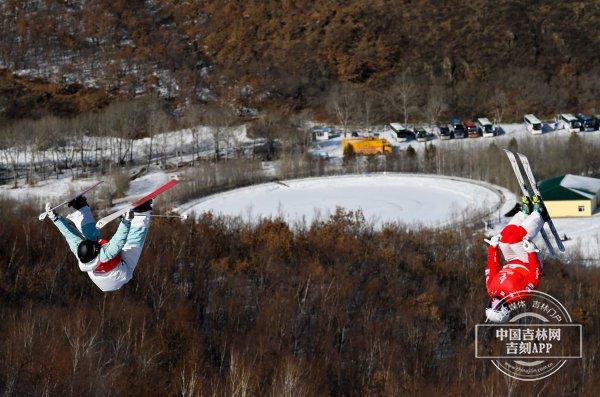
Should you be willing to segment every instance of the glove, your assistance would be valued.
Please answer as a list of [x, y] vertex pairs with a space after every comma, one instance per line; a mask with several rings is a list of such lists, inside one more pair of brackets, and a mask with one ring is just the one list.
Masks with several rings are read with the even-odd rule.
[[522, 246], [524, 250], [528, 253], [539, 252], [539, 250], [534, 243], [529, 240], [525, 239], [524, 239], [522, 243]]
[[502, 235], [498, 234], [489, 239], [489, 245], [495, 248], [497, 247], [501, 240]]
[[47, 202], [45, 205], [45, 210], [47, 214], [47, 216], [51, 219], [49, 220], [55, 221], [58, 217], [56, 213], [52, 210], [52, 206], [50, 202]]
[[133, 220], [133, 219], [135, 215], [134, 211], [131, 209], [124, 214], [124, 219], [128, 220], [129, 221]]

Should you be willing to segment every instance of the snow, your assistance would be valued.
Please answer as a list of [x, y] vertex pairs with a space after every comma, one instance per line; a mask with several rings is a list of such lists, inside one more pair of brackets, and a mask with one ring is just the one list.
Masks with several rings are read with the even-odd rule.
[[600, 259], [600, 211], [598, 211], [590, 218], [559, 218], [553, 220], [560, 236], [566, 235], [569, 240], [563, 242], [567, 251], [564, 253], [568, 256], [570, 253], [579, 252], [584, 260], [586, 259], [590, 261]]
[[567, 174], [561, 181], [560, 185], [566, 188], [575, 190], [582, 194], [587, 196], [591, 198], [600, 191], [600, 179], [593, 178], [582, 176]]
[[262, 218], [280, 217], [293, 224], [312, 221], [328, 217], [339, 207], [349, 210], [362, 210], [366, 219], [379, 226], [389, 222], [400, 222], [408, 225], [433, 227], [444, 226], [458, 220], [463, 220], [465, 215], [498, 210], [503, 202], [503, 195], [482, 183], [474, 183], [466, 179], [422, 175], [387, 174], [352, 175], [288, 180], [282, 183], [269, 183], [237, 189], [196, 200], [181, 206], [179, 211], [185, 216], [193, 215], [198, 216], [208, 211], [221, 215], [239, 217], [254, 222]]
[[87, 188], [101, 180], [100, 178], [94, 178], [78, 179], [74, 180], [70, 177], [66, 177], [59, 179], [51, 179], [40, 182], [33, 186], [27, 186], [14, 189], [9, 185], [0, 185], [0, 196], [9, 198], [20, 201], [31, 200], [36, 200], [42, 202], [50, 201], [55, 202], [72, 195]]
[[157, 187], [165, 183], [170, 179], [171, 179], [170, 174], [160, 171], [150, 173], [142, 176], [132, 181], [131, 182], [129, 188], [126, 193], [126, 197], [129, 198], [140, 196], [142, 196], [152, 191]]

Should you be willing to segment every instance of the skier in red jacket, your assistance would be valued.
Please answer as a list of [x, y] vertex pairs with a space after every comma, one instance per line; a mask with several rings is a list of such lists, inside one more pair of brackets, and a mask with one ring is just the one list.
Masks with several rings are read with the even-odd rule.
[[[538, 255], [539, 250], [532, 241], [539, 232], [543, 226], [544, 222], [539, 196], [533, 196], [533, 205], [527, 196], [524, 196], [522, 210], [513, 217], [509, 223], [502, 229], [501, 233], [493, 237], [489, 242], [487, 268], [485, 272], [486, 278], [486, 287], [491, 300], [486, 312], [486, 316], [490, 321], [502, 323], [508, 320], [509, 314], [508, 304], [526, 299], [529, 291], [536, 289], [540, 281], [543, 266]], [[501, 265], [500, 250], [507, 263], [503, 266]]]

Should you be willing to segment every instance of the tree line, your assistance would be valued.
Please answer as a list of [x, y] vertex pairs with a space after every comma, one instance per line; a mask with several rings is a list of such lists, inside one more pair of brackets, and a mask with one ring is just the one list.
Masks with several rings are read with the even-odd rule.
[[582, 360], [574, 360], [544, 382], [518, 382], [506, 377], [488, 362], [474, 358], [474, 325], [482, 321], [486, 295], [484, 284], [485, 251], [480, 232], [467, 226], [448, 230], [407, 230], [401, 225], [389, 225], [377, 231], [360, 214], [339, 211], [326, 220], [293, 229], [279, 218], [250, 225], [238, 219], [216, 218], [208, 214], [195, 221], [155, 218], [133, 281], [116, 293], [102, 294], [77, 267], [75, 260], [51, 222], [39, 223], [35, 216], [40, 209], [3, 200], [0, 207], [3, 224], [0, 233], [0, 337], [0, 389], [4, 395], [230, 395], [278, 395], [299, 396], [322, 395], [388, 395], [423, 394], [442, 389], [451, 394], [503, 394], [596, 395], [600, 389], [597, 360], [600, 323], [595, 313], [600, 275], [597, 267], [582, 266], [575, 256], [568, 265], [548, 258], [541, 289], [557, 297], [583, 327], [584, 354]]
[[[599, 23], [592, 0], [575, 3], [554, 0], [548, 5], [519, 1], [460, 1], [442, 5], [422, 0], [402, 4], [388, 0], [373, 2], [358, 0], [341, 3], [333, 1], [261, 2], [231, 1], [221, 4], [219, 0], [176, 2], [112, 1], [102, 0], [58, 2], [9, 0], [0, 4], [0, 81], [12, 88], [0, 92], [0, 107], [7, 118], [39, 117], [45, 114], [71, 115], [142, 95], [159, 95], [177, 110], [190, 102], [201, 103], [216, 99], [243, 107], [295, 111], [310, 109], [320, 113], [327, 102], [328, 94], [339, 85], [349, 84], [359, 91], [388, 99], [368, 117], [383, 121], [400, 120], [408, 114], [429, 120], [437, 112], [467, 116], [494, 114], [494, 119], [519, 119], [524, 111], [548, 115], [570, 111], [599, 112], [597, 44], [587, 30]], [[406, 100], [412, 90], [416, 98], [410, 103]]]

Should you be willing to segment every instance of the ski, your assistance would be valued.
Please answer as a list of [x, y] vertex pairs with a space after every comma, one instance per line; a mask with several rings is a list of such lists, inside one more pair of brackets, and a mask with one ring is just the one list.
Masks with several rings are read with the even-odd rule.
[[[50, 209], [53, 211], [66, 205], [71, 201], [78, 197], [83, 195], [94, 189], [104, 182], [103, 181], [99, 181], [84, 190], [76, 195], [61, 203]], [[46, 212], [41, 213], [38, 217], [39, 220], [42, 221], [47, 217], [48, 213], [48, 212], [44, 211]]]
[[[531, 195], [527, 186], [515, 155], [512, 151], [505, 149], [504, 150], [507, 155], [516, 177], [522, 192], [522, 194], [530, 198], [531, 201]], [[540, 233], [548, 249], [549, 254], [552, 256], [556, 256], [556, 253], [544, 228], [542, 227]]]
[[173, 179], [159, 187], [142, 198], [128, 205], [124, 208], [106, 216], [99, 220], [96, 224], [97, 228], [100, 229], [107, 225], [107, 224], [123, 215], [128, 211], [154, 198], [178, 184], [179, 180]]
[[548, 219], [546, 221], [555, 239], [557, 245], [560, 251], [563, 252], [565, 251], [565, 247], [551, 218], [550, 217], [537, 185], [537, 182], [533, 174], [533, 172], [527, 157], [521, 153], [517, 153], [518, 156], [522, 164], [532, 189], [535, 195], [539, 196], [542, 206], [546, 214]]

